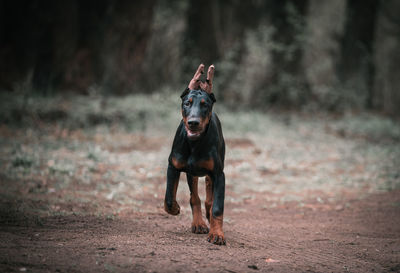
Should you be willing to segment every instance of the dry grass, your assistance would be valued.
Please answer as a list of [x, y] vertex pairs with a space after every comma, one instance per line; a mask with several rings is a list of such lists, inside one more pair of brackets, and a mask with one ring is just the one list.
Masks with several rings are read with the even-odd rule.
[[[53, 215], [84, 214], [114, 216], [134, 211], [151, 212], [161, 210], [165, 185], [166, 164], [172, 138], [179, 120], [179, 97], [163, 93], [150, 96], [137, 96], [104, 98], [99, 96], [83, 97], [28, 98], [23, 101], [18, 97], [7, 97], [7, 106], [1, 107], [3, 123], [0, 128], [0, 175], [2, 182], [3, 205], [28, 214]], [[222, 121], [225, 137], [227, 141], [226, 171], [228, 195], [226, 201], [235, 203], [252, 198], [254, 194], [263, 194], [269, 206], [275, 206], [283, 202], [294, 201], [301, 206], [310, 198], [322, 203], [338, 200], [347, 194], [361, 197], [373, 192], [391, 190], [400, 187], [400, 125], [389, 119], [371, 114], [345, 115], [339, 119], [329, 115], [312, 116], [289, 113], [264, 113], [251, 110], [231, 111], [217, 103], [216, 109]], [[188, 188], [180, 186], [178, 198], [182, 199], [184, 212]], [[330, 197], [326, 200], [320, 199], [320, 193]]]

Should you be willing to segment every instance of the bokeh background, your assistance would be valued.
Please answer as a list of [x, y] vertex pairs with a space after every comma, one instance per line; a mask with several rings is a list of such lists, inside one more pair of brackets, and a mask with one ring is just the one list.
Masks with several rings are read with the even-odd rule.
[[[400, 0], [204, 0], [200, 1], [154, 0], [139, 1], [77, 0], [0, 0], [0, 272], [249, 272], [253, 270], [283, 272], [400, 272]], [[216, 66], [214, 91], [217, 101], [213, 108], [220, 118], [226, 143], [225, 169], [226, 185], [224, 224], [227, 247], [210, 246], [205, 235], [191, 233], [192, 216], [186, 177], [182, 173], [177, 195], [181, 210], [180, 216], [169, 216], [164, 210], [167, 161], [176, 129], [181, 119], [180, 96], [200, 63]], [[200, 198], [206, 199], [202, 177], [199, 184]]]
[[396, 116], [400, 116], [400, 34], [400, 3], [394, 0], [372, 0], [362, 1], [352, 0], [322, 1], [312, 0], [258, 1], [212, 0], [198, 1], [168, 1], [164, 0], [134, 1], [70, 1], [0, 0], [0, 87], [2, 93], [33, 92], [44, 95], [71, 93], [87, 94], [97, 92], [104, 95], [149, 94], [165, 89], [178, 93], [185, 87], [200, 62], [216, 65], [216, 78], [215, 91], [219, 100], [233, 107], [258, 107], [264, 109], [275, 107], [314, 111], [372, 110]]

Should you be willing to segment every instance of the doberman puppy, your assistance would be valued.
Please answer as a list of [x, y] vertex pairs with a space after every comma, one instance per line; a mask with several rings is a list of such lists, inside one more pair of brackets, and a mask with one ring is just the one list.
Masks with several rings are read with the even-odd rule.
[[[190, 191], [190, 202], [193, 217], [192, 228], [192, 233], [208, 233], [208, 241], [215, 244], [220, 245], [225, 244], [225, 240], [223, 230], [223, 219], [225, 188], [224, 164], [225, 150], [225, 145], [220, 122], [216, 114], [212, 112], [213, 105], [216, 100], [212, 91], [212, 82], [215, 68], [212, 64], [208, 70], [206, 83], [199, 80], [204, 71], [204, 66], [202, 63], [198, 68], [193, 78], [186, 89], [181, 96], [182, 101], [181, 108], [183, 118], [176, 132], [171, 152], [168, 160], [167, 183], [164, 207], [169, 214], [176, 215], [180, 213], [180, 208], [176, 200], [176, 194], [181, 172], [186, 172], [187, 180]], [[210, 224], [210, 231], [202, 218], [201, 203], [198, 194], [198, 177], [206, 176], [205, 180], [206, 188], [206, 198], [205, 202], [206, 216]]]

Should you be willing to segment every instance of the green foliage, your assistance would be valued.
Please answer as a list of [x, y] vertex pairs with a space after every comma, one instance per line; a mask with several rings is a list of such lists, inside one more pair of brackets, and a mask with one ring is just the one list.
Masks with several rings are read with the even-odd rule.
[[370, 113], [362, 113], [357, 115], [353, 114], [346, 114], [343, 118], [336, 122], [330, 125], [337, 131], [345, 135], [365, 138], [369, 140], [380, 142], [381, 141], [400, 141], [400, 126], [398, 122], [390, 118], [384, 116], [378, 115], [374, 115]]
[[[113, 126], [122, 127], [129, 131], [145, 131], [149, 129], [163, 129], [168, 128], [172, 125], [176, 125], [180, 104], [179, 92], [171, 94], [165, 91], [162, 93], [150, 96], [142, 95], [136, 95], [120, 97], [113, 96], [107, 97], [95, 95], [93, 96], [71, 96], [67, 97], [59, 96], [47, 97], [29, 96], [26, 101], [25, 107], [21, 109], [21, 98], [18, 96], [0, 94], [0, 109], [0, 123], [7, 124], [11, 126], [35, 126], [42, 123], [47, 123], [56, 125], [62, 128], [68, 128], [73, 129], [99, 127], [111, 128]], [[175, 122], [172, 121], [171, 117], [175, 117]]]
[[[222, 58], [216, 65], [218, 74], [216, 78], [216, 90], [222, 93], [225, 102], [233, 106], [237, 105], [263, 107], [267, 108], [276, 103], [287, 106], [302, 105], [307, 99], [308, 91], [304, 83], [303, 75], [297, 71], [299, 65], [300, 53], [306, 40], [305, 19], [291, 2], [284, 7], [287, 18], [287, 24], [286, 29], [279, 29], [266, 19], [261, 21], [257, 27], [246, 29], [242, 40], [235, 43], [224, 53]], [[275, 37], [283, 37], [278, 39]]]
[[30, 168], [33, 164], [33, 160], [25, 155], [20, 155], [13, 159], [12, 164], [13, 167], [17, 167]]
[[72, 166], [64, 164], [57, 163], [57, 164], [50, 166], [49, 165], [49, 170], [50, 174], [55, 175], [67, 175], [72, 176], [74, 169]]

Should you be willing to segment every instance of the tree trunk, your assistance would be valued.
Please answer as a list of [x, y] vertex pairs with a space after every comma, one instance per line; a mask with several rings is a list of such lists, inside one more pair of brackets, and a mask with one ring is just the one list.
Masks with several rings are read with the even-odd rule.
[[275, 95], [269, 97], [269, 103], [294, 104], [301, 104], [305, 102], [308, 91], [306, 77], [301, 65], [303, 56], [303, 47], [305, 27], [305, 18], [308, 2], [307, 0], [298, 1], [298, 0], [273, 1], [271, 22], [275, 29], [273, 40], [276, 45], [276, 49], [272, 51], [272, 59], [274, 70], [272, 77], [272, 87], [276, 90]]
[[103, 39], [104, 43], [101, 49], [101, 60], [103, 71], [103, 79], [102, 84], [106, 90], [119, 94], [132, 91], [134, 87], [140, 87], [140, 82], [142, 79], [143, 64], [149, 40], [151, 36], [150, 32], [154, 5], [154, 1], [137, 1], [121, 0], [110, 4], [105, 18], [106, 22]]
[[337, 38], [341, 36], [343, 32], [344, 18], [344, 13], [346, 5], [346, 0], [338, 0], [334, 1], [326, 0], [310, 0], [306, 19], [307, 23], [307, 38], [304, 47], [304, 51], [303, 68], [306, 74], [307, 80], [310, 86], [311, 92], [310, 102], [325, 108], [334, 110], [337, 106], [338, 99], [336, 87], [338, 82], [336, 72], [337, 62], [340, 51], [340, 44]]
[[367, 106], [371, 106], [371, 99], [372, 94], [374, 73], [373, 66], [373, 50], [374, 32], [377, 12], [379, 1], [375, 0], [368, 0], [364, 1], [358, 0], [347, 0], [346, 19], [344, 34], [341, 41], [341, 50], [340, 59], [338, 67], [338, 76], [342, 87], [346, 95], [349, 104], [361, 108]]
[[376, 38], [374, 46], [375, 50], [374, 62], [375, 66], [375, 72], [374, 90], [372, 100], [372, 104], [376, 109], [380, 109], [389, 114], [400, 116], [400, 76], [400, 19], [400, 2], [395, 0], [389, 0], [387, 1], [382, 1], [378, 15], [376, 33]]

